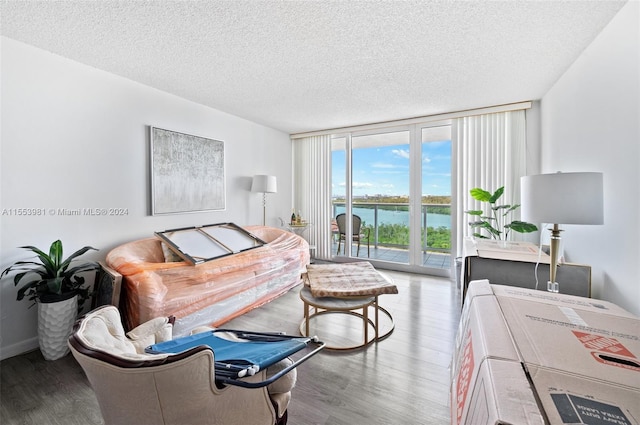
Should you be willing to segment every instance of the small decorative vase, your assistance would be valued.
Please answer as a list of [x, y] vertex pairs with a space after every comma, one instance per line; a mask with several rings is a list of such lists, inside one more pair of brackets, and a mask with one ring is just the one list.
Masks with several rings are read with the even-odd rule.
[[510, 241], [504, 240], [498, 240], [498, 247], [502, 249], [509, 249], [511, 244], [510, 245]]
[[44, 358], [47, 360], [56, 360], [65, 356], [69, 351], [67, 344], [67, 340], [73, 328], [77, 314], [77, 308], [78, 296], [74, 295], [73, 297], [66, 300], [55, 302], [38, 302], [38, 333], [39, 345]]

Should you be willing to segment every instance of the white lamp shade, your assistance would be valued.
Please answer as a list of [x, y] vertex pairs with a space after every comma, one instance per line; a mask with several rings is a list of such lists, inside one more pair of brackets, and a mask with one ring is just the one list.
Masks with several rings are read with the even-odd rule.
[[251, 192], [272, 193], [277, 193], [277, 183], [276, 176], [262, 175], [255, 175], [252, 181]]
[[571, 224], [603, 224], [603, 173], [589, 172], [577, 172], [575, 173], [560, 173], [525, 176], [521, 178], [521, 220], [536, 223]]

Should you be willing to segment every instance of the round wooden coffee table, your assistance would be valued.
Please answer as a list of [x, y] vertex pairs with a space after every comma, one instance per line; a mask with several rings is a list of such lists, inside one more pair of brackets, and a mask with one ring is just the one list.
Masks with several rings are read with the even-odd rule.
[[[303, 286], [300, 292], [300, 297], [304, 304], [304, 318], [300, 325], [300, 333], [304, 336], [309, 336], [310, 332], [310, 321], [314, 318], [318, 319], [324, 315], [337, 314], [350, 315], [362, 320], [363, 331], [364, 337], [361, 343], [345, 345], [334, 345], [327, 341], [325, 349], [342, 350], [349, 350], [364, 347], [375, 341], [379, 341], [390, 335], [394, 328], [393, 320], [391, 314], [378, 304], [378, 296], [348, 297], [341, 298], [333, 297], [313, 297], [310, 290], [307, 286]], [[387, 316], [391, 323], [390, 328], [385, 330], [385, 334], [380, 334], [379, 317], [380, 312]], [[373, 321], [369, 316], [369, 310], [371, 306], [374, 311], [374, 316]], [[330, 338], [319, 337], [324, 341]], [[370, 336], [370, 327], [373, 332]], [[311, 310], [312, 306], [314, 310], [312, 314]], [[361, 313], [356, 310], [362, 310]]]

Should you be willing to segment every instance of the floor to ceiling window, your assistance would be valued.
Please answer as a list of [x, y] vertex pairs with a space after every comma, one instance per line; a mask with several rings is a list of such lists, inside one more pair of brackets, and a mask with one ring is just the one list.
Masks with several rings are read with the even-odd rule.
[[[382, 266], [419, 271], [430, 269], [433, 274], [447, 275], [451, 266], [451, 139], [450, 124], [417, 125], [337, 135], [332, 136], [332, 203], [334, 222], [332, 228], [334, 247], [333, 254], [339, 258], [363, 258]], [[340, 214], [345, 214], [345, 220], [340, 219]]]
[[[292, 135], [294, 186], [293, 208], [302, 210], [314, 224], [309, 230], [318, 260], [351, 261], [356, 258], [367, 259], [377, 267], [446, 276], [454, 270], [452, 259], [463, 254], [463, 238], [468, 230], [468, 220], [464, 210], [475, 209], [468, 191], [475, 187], [505, 187], [505, 198], [508, 203], [519, 203], [519, 180], [529, 166], [537, 167], [535, 157], [527, 158], [525, 110], [531, 108], [531, 101], [387, 123], [369, 124], [342, 130]], [[361, 228], [353, 235], [353, 214], [361, 217]], [[342, 232], [335, 219], [340, 213], [347, 214]]]

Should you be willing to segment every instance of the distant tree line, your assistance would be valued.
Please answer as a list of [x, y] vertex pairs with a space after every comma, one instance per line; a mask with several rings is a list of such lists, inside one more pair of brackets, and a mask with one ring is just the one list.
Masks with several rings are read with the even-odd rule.
[[[354, 200], [353, 205], [363, 209], [369, 209], [373, 210], [377, 207], [378, 210], [390, 211], [407, 212], [409, 211], [409, 205], [396, 205], [399, 204], [407, 204], [408, 199], [405, 197], [385, 197], [378, 200], [373, 200], [369, 197], [366, 201], [360, 200]], [[424, 196], [422, 200], [423, 205], [428, 204], [426, 207], [427, 213], [449, 215], [451, 214], [450, 201], [450, 197], [439, 196], [441, 197]], [[335, 199], [333, 203], [344, 203], [344, 199]], [[396, 199], [396, 198], [405, 200], [402, 202], [391, 201], [391, 199]], [[432, 205], [430, 204], [442, 204], [442, 206]]]
[[[405, 195], [396, 195], [392, 196], [386, 195], [369, 195], [365, 197], [357, 197], [353, 199], [354, 204], [361, 203], [373, 203], [382, 204], [386, 203], [405, 204], [409, 204], [409, 197]], [[424, 195], [421, 200], [423, 204], [451, 204], [451, 196]], [[333, 203], [345, 203], [345, 197], [338, 197], [333, 199]]]

